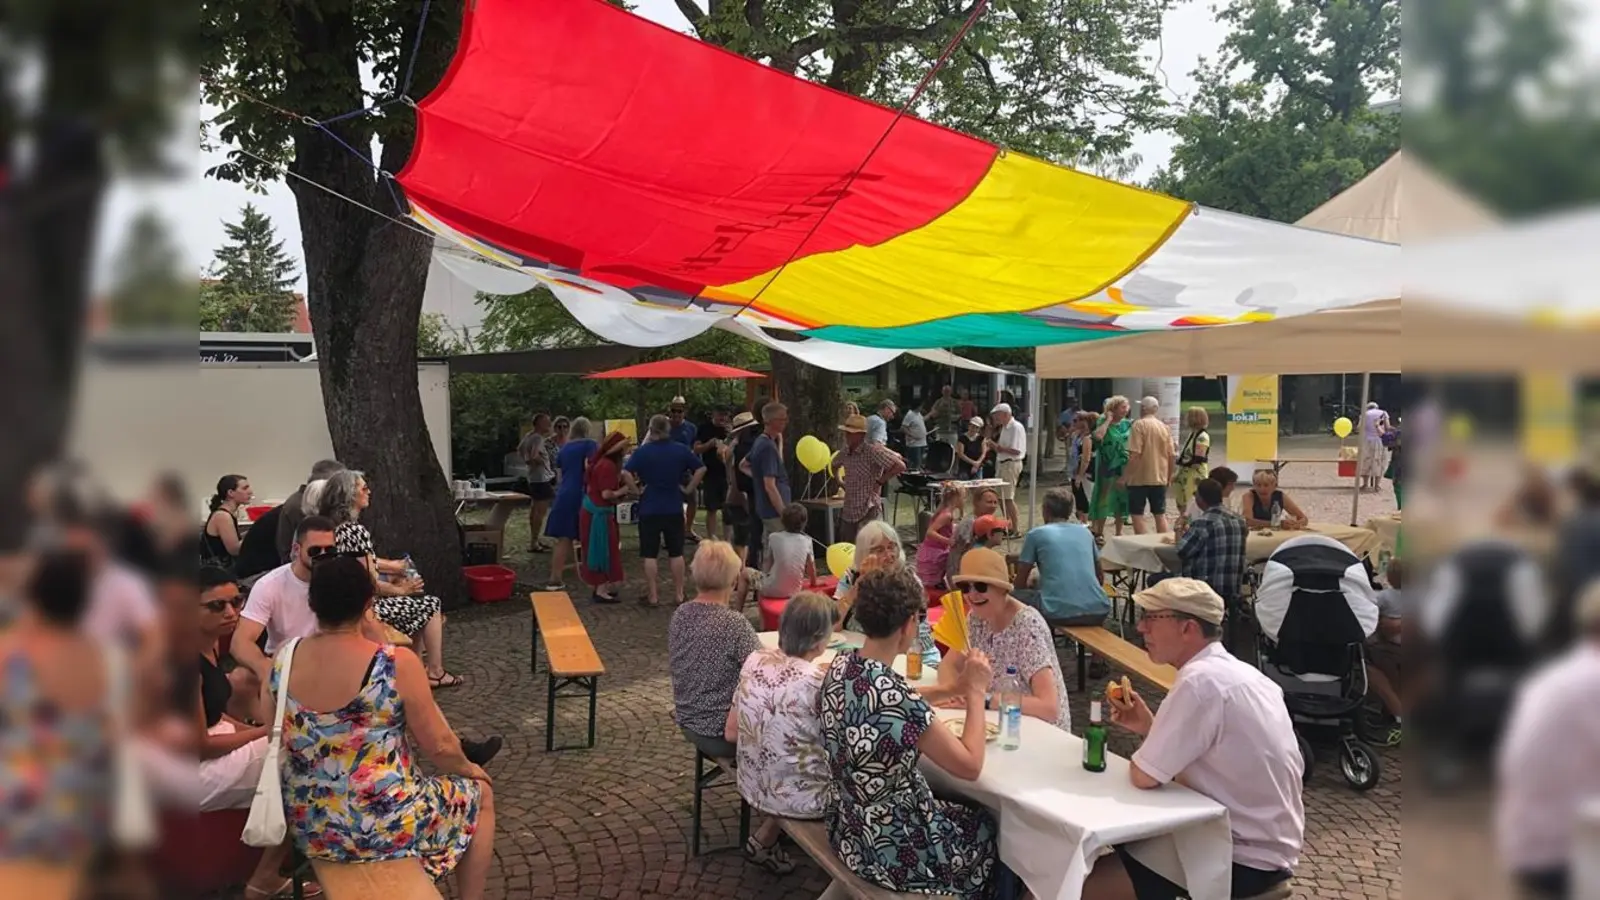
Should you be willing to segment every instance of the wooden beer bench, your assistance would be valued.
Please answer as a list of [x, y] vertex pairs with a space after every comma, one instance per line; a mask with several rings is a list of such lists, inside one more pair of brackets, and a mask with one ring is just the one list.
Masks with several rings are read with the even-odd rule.
[[1144, 649], [1130, 643], [1099, 626], [1063, 626], [1056, 629], [1057, 633], [1063, 634], [1072, 639], [1078, 646], [1077, 662], [1078, 690], [1085, 690], [1088, 678], [1088, 657], [1091, 652], [1123, 670], [1157, 686], [1165, 692], [1170, 692], [1177, 678], [1177, 670], [1169, 665], [1155, 663]]
[[832, 849], [826, 824], [821, 821], [779, 819], [784, 832], [833, 879], [827, 891], [818, 899], [837, 900], [907, 900], [912, 897], [921, 900], [936, 900], [947, 895], [900, 893], [866, 882], [850, 871]]
[[[530, 651], [530, 672], [538, 674], [538, 644], [542, 634], [547, 659], [547, 696], [546, 751], [577, 749], [578, 745], [555, 747], [554, 738], [556, 702], [558, 697], [581, 696], [586, 690], [589, 702], [587, 749], [595, 746], [597, 694], [598, 678], [606, 672], [588, 634], [566, 592], [532, 592], [531, 599], [534, 616], [533, 636]], [[570, 687], [577, 687], [578, 691], [561, 692]]]

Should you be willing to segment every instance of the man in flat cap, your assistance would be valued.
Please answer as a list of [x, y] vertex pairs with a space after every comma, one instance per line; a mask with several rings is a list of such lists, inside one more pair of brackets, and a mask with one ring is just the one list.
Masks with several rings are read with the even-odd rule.
[[[1113, 723], [1145, 737], [1129, 766], [1132, 783], [1140, 789], [1155, 789], [1176, 780], [1228, 809], [1233, 840], [1232, 897], [1254, 897], [1289, 879], [1301, 853], [1305, 825], [1301, 781], [1304, 763], [1280, 687], [1258, 670], [1230, 655], [1221, 642], [1224, 601], [1207, 583], [1193, 578], [1169, 578], [1133, 597], [1141, 615], [1138, 628], [1152, 660], [1178, 668], [1175, 684], [1155, 715], [1132, 690], [1108, 691]], [[1174, 900], [1188, 893], [1118, 848], [1138, 900]]]

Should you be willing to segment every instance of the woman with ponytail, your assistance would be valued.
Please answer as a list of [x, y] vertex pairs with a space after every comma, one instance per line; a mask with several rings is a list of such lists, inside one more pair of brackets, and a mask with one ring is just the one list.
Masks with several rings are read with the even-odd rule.
[[237, 511], [253, 499], [253, 493], [247, 477], [231, 473], [219, 479], [215, 493], [210, 500], [208, 518], [203, 529], [201, 554], [202, 560], [231, 570], [242, 542], [237, 525]]

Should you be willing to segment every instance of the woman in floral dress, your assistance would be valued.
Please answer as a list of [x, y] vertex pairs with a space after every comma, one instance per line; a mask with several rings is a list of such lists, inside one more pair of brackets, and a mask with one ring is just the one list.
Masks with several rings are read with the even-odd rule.
[[439, 598], [422, 593], [422, 579], [408, 574], [409, 563], [404, 560], [383, 559], [376, 555], [371, 533], [358, 519], [370, 503], [371, 490], [362, 472], [347, 470], [308, 485], [305, 492], [306, 506], [335, 523], [335, 545], [339, 553], [364, 558], [377, 587], [378, 595], [373, 605], [374, 617], [402, 634], [412, 637], [414, 651], [427, 662], [429, 683], [436, 688], [454, 688], [464, 683], [464, 679], [445, 670], [442, 634], [444, 619]]
[[[1070, 705], [1051, 630], [1042, 613], [1011, 595], [1006, 560], [998, 551], [978, 547], [964, 555], [955, 583], [969, 611], [967, 627], [969, 647], [984, 652], [997, 678], [1013, 665], [1029, 690], [1022, 700], [1022, 713], [1049, 722], [1070, 733]], [[926, 700], [939, 706], [961, 703], [963, 686], [950, 674], [962, 670], [963, 651], [952, 649], [941, 672], [941, 683], [936, 687], [921, 689]], [[986, 687], [993, 693], [998, 684]]]
[[[274, 664], [269, 691], [288, 690], [283, 727], [283, 793], [290, 837], [309, 859], [350, 863], [416, 858], [433, 879], [457, 871], [457, 896], [463, 900], [484, 900], [486, 874], [493, 861], [494, 817], [489, 777], [468, 759], [433, 698], [424, 669], [415, 655], [367, 639], [360, 628], [373, 596], [373, 583], [363, 561], [349, 557], [333, 557], [313, 567], [308, 599], [318, 622], [318, 633], [295, 644], [288, 685], [283, 684], [281, 660]], [[415, 735], [415, 743], [440, 775], [424, 775], [414, 760], [408, 729]]]
[[962, 674], [966, 704], [963, 735], [959, 739], [892, 667], [893, 659], [913, 644], [926, 598], [913, 573], [903, 566], [873, 570], [862, 575], [854, 611], [867, 637], [862, 649], [837, 657], [824, 677], [822, 689], [822, 735], [837, 798], [829, 819], [830, 843], [845, 865], [860, 878], [893, 891], [955, 895], [964, 898], [992, 897], [998, 869], [995, 819], [985, 810], [935, 798], [917, 765], [922, 752], [953, 777], [971, 780], [981, 774], [985, 754], [984, 691], [992, 676], [986, 657], [977, 650], [966, 657]]
[[113, 748], [116, 738], [115, 714], [107, 704], [113, 656], [79, 627], [89, 602], [90, 580], [85, 559], [77, 554], [49, 552], [36, 563], [19, 615], [0, 635], [0, 896], [56, 900], [74, 897], [92, 859], [105, 848], [108, 839], [113, 777]]

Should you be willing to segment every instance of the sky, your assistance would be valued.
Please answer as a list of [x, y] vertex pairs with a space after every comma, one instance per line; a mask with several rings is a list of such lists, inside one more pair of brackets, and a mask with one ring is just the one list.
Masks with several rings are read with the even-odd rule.
[[[104, 216], [99, 279], [105, 281], [107, 264], [128, 221], [142, 209], [151, 205], [167, 219], [188, 269], [199, 272], [208, 264], [215, 249], [225, 242], [224, 223], [238, 218], [239, 209], [246, 203], [253, 203], [270, 218], [296, 259], [301, 258], [301, 240], [293, 196], [283, 183], [271, 184], [264, 195], [254, 194], [239, 185], [202, 177], [204, 170], [226, 160], [224, 153], [206, 153], [190, 148], [194, 178], [163, 185], [120, 185], [110, 194]], [[1190, 75], [1201, 55], [1214, 56], [1227, 30], [1212, 19], [1208, 2], [1186, 0], [1166, 14], [1162, 40], [1146, 48], [1151, 70], [1158, 68], [1173, 91], [1168, 100], [1186, 99], [1193, 85]], [[1147, 176], [1167, 160], [1174, 142], [1171, 134], [1155, 133], [1137, 136], [1131, 150], [1143, 158], [1138, 177]], [[635, 13], [686, 33], [690, 27], [672, 0], [637, 0]]]

